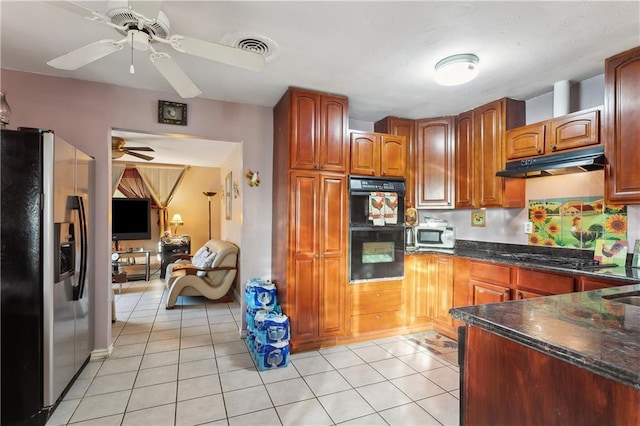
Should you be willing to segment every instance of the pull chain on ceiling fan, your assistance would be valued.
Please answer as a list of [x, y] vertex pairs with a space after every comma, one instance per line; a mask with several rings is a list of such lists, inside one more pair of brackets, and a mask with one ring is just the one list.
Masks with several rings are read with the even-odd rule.
[[131, 45], [131, 60], [130, 73], [134, 75], [133, 50], [150, 51], [149, 58], [153, 64], [180, 96], [186, 98], [198, 96], [201, 92], [169, 54], [158, 50], [153, 46], [168, 45], [179, 52], [254, 71], [262, 71], [265, 67], [265, 57], [258, 53], [217, 43], [171, 33], [169, 18], [160, 10], [162, 1], [130, 1], [108, 1], [108, 11], [105, 15], [70, 1], [51, 3], [88, 19], [107, 25], [115, 29], [125, 37], [119, 40], [100, 40], [48, 61], [47, 65], [64, 70], [75, 70], [90, 63], [121, 50], [127, 42]]

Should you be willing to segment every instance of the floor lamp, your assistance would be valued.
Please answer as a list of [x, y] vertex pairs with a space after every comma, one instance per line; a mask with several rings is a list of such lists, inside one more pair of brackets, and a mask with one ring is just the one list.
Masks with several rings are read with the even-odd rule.
[[211, 201], [212, 197], [216, 195], [216, 192], [210, 192], [206, 191], [202, 193], [206, 196], [207, 196], [208, 202], [208, 228], [209, 232], [208, 235], [208, 239], [211, 240]]

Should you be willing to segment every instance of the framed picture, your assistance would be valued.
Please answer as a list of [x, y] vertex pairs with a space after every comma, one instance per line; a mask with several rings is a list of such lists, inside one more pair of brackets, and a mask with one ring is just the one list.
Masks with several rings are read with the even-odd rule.
[[598, 260], [601, 264], [615, 264], [620, 267], [620, 266], [624, 267], [626, 262], [628, 247], [628, 242], [619, 240], [610, 240], [598, 239], [596, 242], [594, 252], [594, 260]]
[[160, 100], [158, 102], [158, 119], [159, 123], [171, 124], [180, 125], [187, 125], [187, 105], [183, 103], [172, 102], [168, 101]]
[[474, 227], [485, 227], [486, 225], [485, 212], [486, 214], [485, 210], [472, 210], [471, 213], [471, 226]]
[[232, 220], [232, 201], [233, 197], [232, 190], [232, 172], [229, 172], [225, 178], [224, 194], [225, 200], [225, 216], [226, 220]]

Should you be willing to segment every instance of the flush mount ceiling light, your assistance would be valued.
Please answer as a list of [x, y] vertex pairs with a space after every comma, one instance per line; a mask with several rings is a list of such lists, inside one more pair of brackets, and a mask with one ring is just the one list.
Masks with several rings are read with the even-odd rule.
[[435, 66], [435, 70], [436, 74], [435, 79], [438, 84], [446, 86], [451, 86], [463, 84], [469, 82], [477, 76], [479, 59], [475, 54], [456, 54], [440, 60]]

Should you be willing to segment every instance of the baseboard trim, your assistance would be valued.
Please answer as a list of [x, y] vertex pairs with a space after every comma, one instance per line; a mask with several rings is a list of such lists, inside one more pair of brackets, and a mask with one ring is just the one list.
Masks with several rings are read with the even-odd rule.
[[113, 345], [109, 345], [109, 347], [108, 348], [96, 349], [91, 352], [90, 360], [93, 361], [99, 360], [103, 360], [109, 357], [110, 357], [113, 352]]

